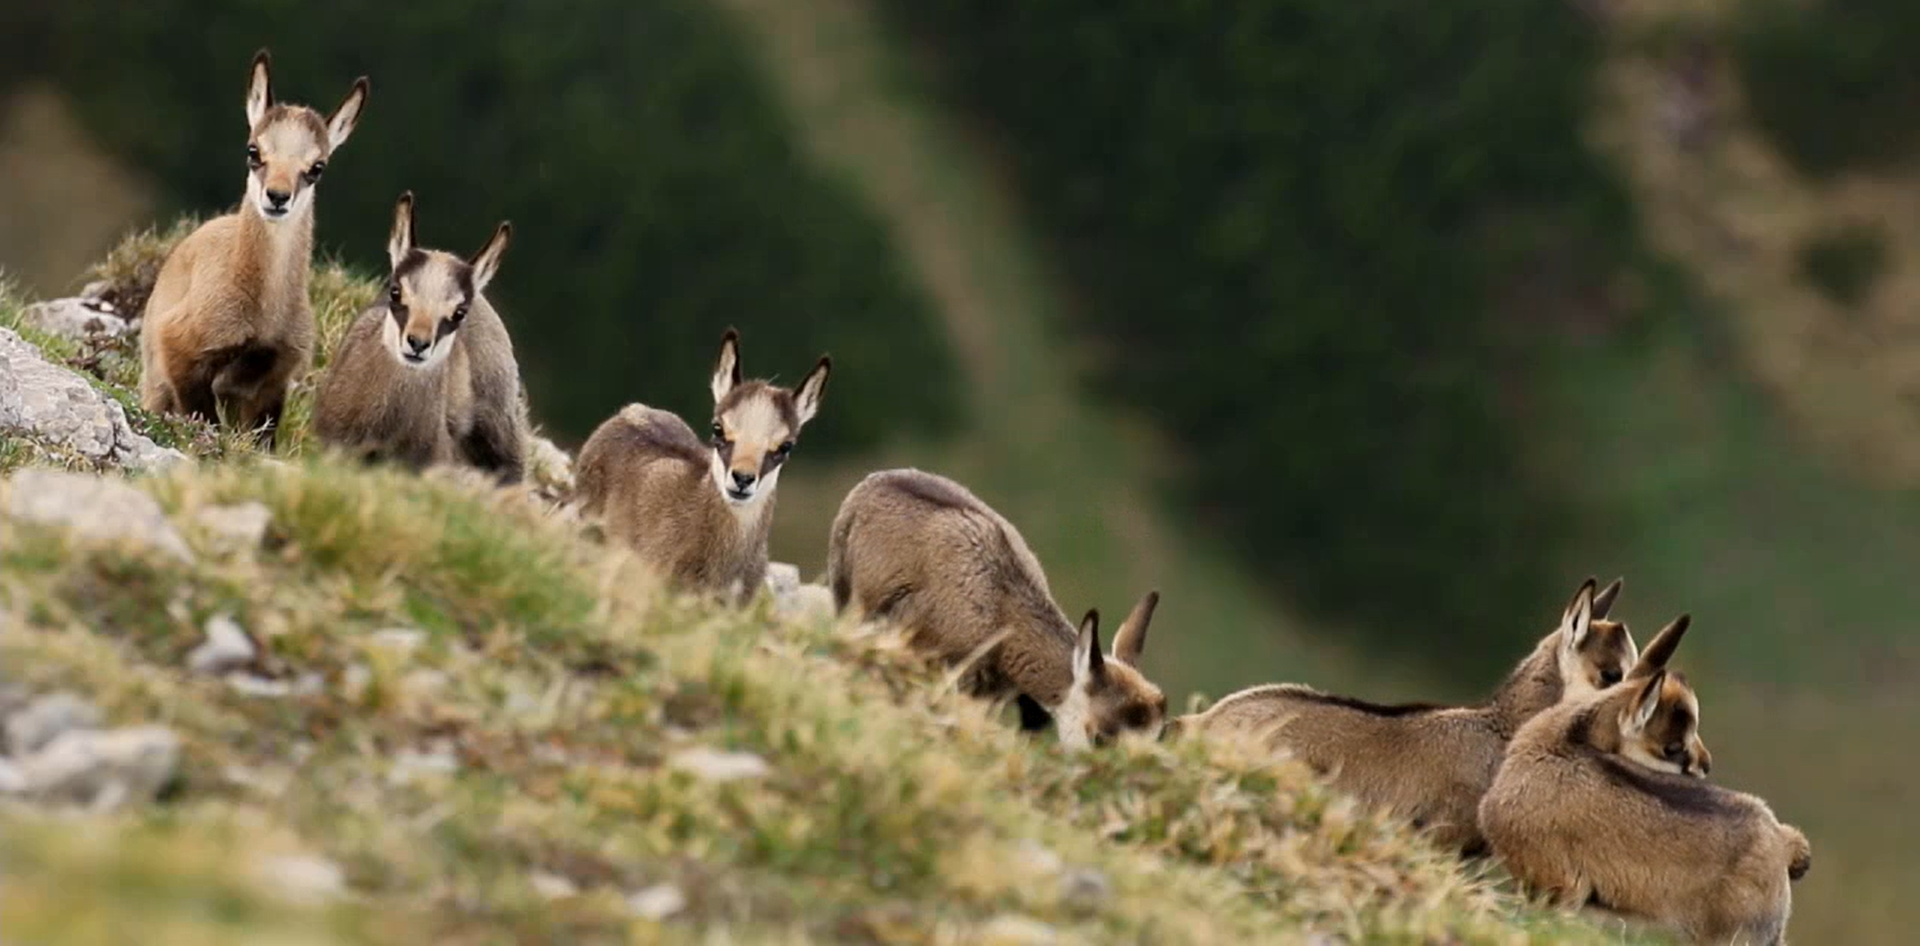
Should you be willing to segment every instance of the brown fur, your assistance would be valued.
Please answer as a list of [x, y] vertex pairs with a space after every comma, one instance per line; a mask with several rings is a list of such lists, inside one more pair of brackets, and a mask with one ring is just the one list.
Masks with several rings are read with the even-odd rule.
[[[1157, 734], [1165, 717], [1166, 697], [1136, 669], [1158, 593], [1147, 594], [1115, 635], [1112, 656], [1098, 654], [1098, 612], [1089, 612], [1079, 632], [1054, 600], [1041, 565], [1012, 524], [961, 485], [944, 477], [911, 468], [872, 473], [852, 489], [840, 508], [831, 532], [828, 573], [837, 608], [896, 623], [910, 631], [916, 645], [955, 665], [965, 660], [1003, 631], [1006, 638], [970, 665], [961, 682], [965, 692], [990, 699], [1021, 697], [1024, 725], [1036, 729], [1052, 721], [1068, 743], [1102, 742], [1124, 731]], [[1090, 676], [1082, 689], [1076, 675], [1076, 658]]]
[[[1263, 685], [1228, 695], [1206, 711], [1179, 719], [1179, 731], [1258, 736], [1268, 746], [1306, 762], [1336, 787], [1427, 830], [1435, 843], [1475, 855], [1485, 848], [1474, 818], [1479, 801], [1493, 778], [1509, 739], [1526, 721], [1572, 692], [1586, 692], [1622, 676], [1635, 658], [1632, 637], [1624, 625], [1592, 618], [1610, 608], [1621, 584], [1617, 581], [1596, 596], [1589, 578], [1569, 605], [1559, 628], [1547, 634], [1483, 705], [1464, 707], [1419, 704], [1383, 705], [1327, 694], [1299, 684]], [[1576, 650], [1563, 662], [1563, 636], [1579, 626], [1587, 627]], [[1575, 663], [1584, 679], [1570, 689], [1563, 678], [1562, 662]]]
[[[482, 292], [489, 283], [512, 230], [503, 222], [488, 243], [468, 261], [440, 251], [416, 249], [413, 238], [414, 196], [409, 192], [399, 200], [389, 251], [393, 269], [386, 296], [358, 315], [329, 367], [316, 399], [314, 429], [321, 443], [371, 459], [388, 460], [416, 468], [457, 462], [491, 473], [504, 485], [523, 479], [527, 422], [524, 395], [509, 333]], [[404, 337], [433, 346], [423, 367], [404, 362], [402, 352]]]
[[1810, 867], [1810, 845], [1799, 829], [1780, 823], [1762, 799], [1704, 781], [1711, 759], [1698, 736], [1698, 700], [1682, 676], [1656, 669], [1588, 698], [1552, 708], [1521, 728], [1479, 810], [1482, 826], [1493, 848], [1517, 880], [1570, 906], [1596, 905], [1614, 913], [1658, 923], [1701, 943], [1783, 944], [1791, 905], [1790, 884]]
[[[250, 128], [247, 195], [238, 210], [206, 222], [175, 247], [163, 264], [145, 308], [141, 336], [141, 403], [149, 411], [188, 414], [263, 433], [268, 444], [274, 442], [289, 384], [311, 366], [316, 331], [308, 297], [315, 183], [324, 164], [352, 132], [368, 93], [368, 79], [361, 77], [338, 109], [327, 120], [306, 106], [273, 103], [267, 52], [262, 49], [251, 66], [247, 110]], [[282, 195], [285, 214], [271, 221], [263, 208], [270, 195]]]
[[[801, 430], [817, 411], [832, 363], [825, 355], [794, 391], [740, 376], [737, 331], [727, 330], [712, 384], [716, 407], [712, 442], [704, 443], [678, 415], [640, 404], [630, 404], [595, 430], [581, 450], [576, 468], [577, 491], [583, 513], [602, 518], [609, 535], [629, 546], [679, 586], [693, 591], [727, 593], [743, 603], [757, 593], [764, 580], [778, 476]], [[749, 499], [728, 496], [729, 489], [750, 489]]]

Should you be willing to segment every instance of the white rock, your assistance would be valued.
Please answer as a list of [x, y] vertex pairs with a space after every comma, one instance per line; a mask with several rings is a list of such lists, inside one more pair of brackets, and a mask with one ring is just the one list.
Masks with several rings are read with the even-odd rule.
[[799, 587], [801, 580], [799, 567], [791, 563], [773, 562], [768, 564], [764, 583], [776, 596], [793, 590]]
[[214, 506], [201, 509], [194, 515], [194, 524], [215, 550], [223, 553], [249, 551], [260, 547], [272, 520], [271, 509], [256, 500], [230, 506]]
[[679, 913], [687, 907], [687, 899], [681, 889], [670, 883], [661, 883], [646, 888], [627, 896], [627, 906], [636, 916], [655, 921], [660, 921]]
[[424, 631], [408, 628], [389, 628], [373, 632], [369, 637], [370, 641], [377, 646], [404, 655], [408, 655], [415, 651], [425, 642], [427, 636]]
[[720, 782], [767, 777], [773, 771], [764, 759], [754, 753], [715, 750], [707, 747], [694, 747], [676, 753], [668, 759], [669, 768], [688, 772], [705, 781]]
[[1076, 868], [1065, 873], [1061, 878], [1061, 900], [1069, 909], [1083, 913], [1094, 912], [1106, 904], [1111, 894], [1111, 884], [1104, 873], [1090, 868]]
[[[173, 528], [154, 499], [121, 479], [39, 468], [25, 468], [11, 476], [6, 514], [18, 521], [64, 528], [70, 536], [87, 543], [118, 544], [161, 553], [185, 563], [194, 559], [184, 540]], [[0, 377], [0, 389], [6, 384], [4, 377]]]
[[0, 794], [16, 794], [24, 792], [28, 786], [25, 776], [21, 773], [16, 765], [4, 758], [0, 758]]
[[1023, 866], [1035, 873], [1047, 875], [1057, 874], [1065, 868], [1064, 860], [1056, 853], [1033, 839], [1023, 839], [1019, 846], [1020, 856]]
[[554, 900], [576, 896], [579, 892], [574, 882], [565, 876], [542, 870], [536, 870], [529, 875], [529, 883], [543, 899]]
[[314, 855], [288, 854], [262, 857], [254, 864], [254, 876], [286, 900], [304, 904], [318, 904], [339, 898], [347, 892], [344, 871], [330, 860]]
[[449, 775], [458, 771], [459, 763], [449, 748], [437, 748], [428, 752], [406, 749], [397, 754], [388, 772], [388, 783], [398, 786], [405, 785], [426, 777]]
[[804, 584], [782, 593], [777, 593], [774, 602], [774, 613], [783, 619], [802, 623], [829, 619], [834, 614], [835, 608], [831, 591], [826, 586], [815, 584]]
[[47, 361], [37, 348], [9, 329], [0, 328], [0, 432], [27, 437], [75, 451], [90, 460], [138, 469], [158, 468], [187, 459], [184, 455], [133, 431], [120, 404], [100, 391], [78, 373]]
[[241, 672], [233, 672], [225, 675], [224, 680], [229, 689], [246, 696], [258, 698], [282, 698], [292, 695], [295, 689], [294, 685], [284, 680], [271, 678], [257, 674]]
[[343, 673], [342, 680], [343, 695], [350, 701], [357, 704], [364, 699], [373, 681], [373, 673], [366, 664], [355, 663], [348, 666]]
[[8, 752], [16, 757], [28, 755], [41, 749], [65, 732], [97, 728], [101, 723], [101, 713], [92, 703], [70, 692], [61, 691], [36, 699], [6, 718], [5, 729]]
[[1054, 943], [1059, 939], [1053, 927], [1039, 921], [1019, 915], [1002, 915], [988, 922], [981, 931], [979, 942], [996, 946], [1043, 946]]
[[256, 659], [257, 650], [251, 638], [229, 615], [221, 614], [210, 618], [205, 627], [205, 640], [188, 654], [187, 665], [193, 672], [208, 675], [222, 675], [250, 664]]
[[36, 303], [25, 308], [21, 314], [22, 323], [41, 332], [70, 338], [115, 337], [128, 333], [130, 326], [126, 319], [114, 312], [106, 304], [86, 298], [63, 298]]
[[126, 802], [149, 802], [175, 771], [179, 754], [179, 739], [164, 726], [149, 725], [111, 730], [69, 730], [35, 753], [16, 761], [18, 770], [25, 782], [24, 794], [48, 800], [72, 802], [97, 807], [115, 807]]

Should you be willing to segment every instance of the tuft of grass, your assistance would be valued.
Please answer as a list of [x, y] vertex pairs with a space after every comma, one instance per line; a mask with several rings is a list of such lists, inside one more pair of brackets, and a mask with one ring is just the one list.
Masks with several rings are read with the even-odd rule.
[[105, 283], [98, 296], [111, 303], [128, 318], [140, 318], [168, 252], [204, 221], [196, 215], [186, 215], [165, 226], [154, 226], [128, 235], [102, 259], [88, 268], [84, 277], [89, 281]]
[[[29, 864], [30, 885], [0, 884], [0, 907], [36, 941], [112, 942], [118, 930], [168, 928], [180, 942], [658, 942], [717, 937], [739, 942], [976, 942], [1019, 918], [1052, 927], [1063, 942], [1305, 942], [1313, 933], [1377, 943], [1620, 943], [1619, 935], [1523, 904], [1496, 883], [1318, 785], [1303, 769], [1207, 742], [1127, 744], [1080, 755], [1017, 733], [914, 655], [898, 633], [865, 625], [774, 620], [764, 598], [741, 610], [669, 593], [627, 554], [601, 546], [520, 494], [310, 458], [289, 464], [209, 464], [141, 478], [197, 552], [192, 564], [69, 546], [60, 535], [0, 520], [0, 661], [14, 682], [86, 692], [116, 721], [163, 720], [183, 738], [180, 784], [159, 804], [68, 830], [25, 810], [0, 814], [10, 864]], [[263, 645], [262, 673], [318, 684], [277, 697], [253, 696], [183, 670], [183, 656], [213, 614], [231, 615]], [[322, 907], [287, 902], [258, 872], [275, 854], [322, 858], [340, 868], [351, 897]], [[248, 501], [265, 503], [274, 519], [262, 549], [236, 553], [205, 543], [192, 524], [203, 508]], [[753, 753], [768, 764], [763, 777], [710, 783], [674, 763], [694, 749]], [[632, 915], [628, 895], [663, 883], [681, 891], [685, 907], [661, 922]], [[566, 878], [570, 894], [542, 895], [534, 877]], [[420, 632], [410, 649], [377, 632], [398, 626]]]

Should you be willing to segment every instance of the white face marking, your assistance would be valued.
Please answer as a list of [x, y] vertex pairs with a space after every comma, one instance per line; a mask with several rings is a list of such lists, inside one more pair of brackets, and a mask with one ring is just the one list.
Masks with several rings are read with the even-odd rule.
[[725, 460], [717, 447], [710, 452], [710, 475], [723, 499], [740, 515], [757, 512], [764, 499], [773, 494], [783, 465], [777, 465], [765, 475], [761, 475], [767, 456], [792, 435], [787, 429], [785, 420], [772, 397], [753, 396], [732, 407], [721, 419], [721, 424], [732, 445]]
[[[299, 218], [310, 212], [315, 186], [307, 181], [305, 174], [316, 163], [327, 158], [327, 150], [307, 125], [297, 119], [281, 118], [274, 121], [251, 139], [251, 144], [260, 151], [262, 166], [258, 169], [248, 168], [246, 183], [248, 203], [265, 222], [278, 223]], [[277, 207], [267, 196], [269, 191], [292, 195], [286, 205]]]
[[[1090, 681], [1077, 674], [1064, 699], [1050, 711], [1054, 717], [1058, 741], [1070, 750], [1085, 750], [1092, 746], [1087, 732], [1092, 722], [1092, 708], [1089, 687]], [[1085, 661], [1075, 661], [1080, 665]]]
[[[389, 309], [382, 328], [382, 339], [387, 348], [401, 364], [412, 369], [429, 370], [439, 367], [451, 353], [459, 336], [458, 326], [447, 332], [444, 327], [465, 298], [456, 275], [458, 268], [466, 265], [450, 255], [436, 251], [428, 251], [428, 263], [410, 271], [401, 284], [406, 325], [402, 327]], [[427, 343], [424, 351], [417, 350], [409, 341], [409, 337]]]

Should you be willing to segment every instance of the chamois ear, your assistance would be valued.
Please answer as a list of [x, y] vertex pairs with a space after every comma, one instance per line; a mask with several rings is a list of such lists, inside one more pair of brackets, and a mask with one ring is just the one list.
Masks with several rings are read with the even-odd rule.
[[742, 375], [739, 354], [739, 332], [730, 326], [723, 335], [721, 351], [715, 366], [711, 381], [711, 390], [716, 404], [722, 401], [729, 392], [742, 381]]
[[1159, 599], [1158, 590], [1152, 590], [1142, 597], [1116, 632], [1113, 641], [1113, 657], [1122, 663], [1137, 667], [1144, 649], [1148, 629]]
[[356, 79], [349, 93], [328, 119], [329, 152], [338, 149], [350, 137], [356, 126], [370, 90], [368, 77], [363, 76]]
[[267, 49], [262, 48], [255, 54], [250, 67], [249, 85], [245, 101], [246, 118], [250, 129], [258, 126], [259, 122], [274, 102], [271, 86], [270, 67], [270, 56]]
[[512, 228], [510, 222], [502, 221], [488, 241], [472, 258], [470, 262], [473, 269], [473, 281], [475, 294], [483, 291], [497, 272], [501, 258], [511, 240]]
[[388, 246], [390, 265], [397, 270], [405, 256], [415, 248], [414, 233], [414, 219], [415, 197], [409, 189], [400, 196], [396, 205]]
[[802, 381], [795, 392], [795, 403], [799, 421], [803, 425], [816, 416], [831, 369], [831, 356], [823, 355], [816, 365]]
[[1682, 613], [1659, 632], [1639, 656], [1628, 676], [1629, 679], [1645, 679], [1664, 669], [1690, 625], [1690, 614]]
[[1102, 654], [1098, 630], [1099, 615], [1097, 609], [1089, 609], [1081, 623], [1073, 657], [1073, 677], [1076, 682], [1092, 680], [1104, 673], [1104, 658]]
[[1597, 592], [1593, 601], [1593, 617], [1597, 620], [1604, 620], [1609, 618], [1611, 609], [1621, 591], [1624, 578], [1617, 578], [1604, 588]]
[[1651, 720], [1658, 707], [1663, 687], [1667, 674], [1666, 670], [1657, 670], [1649, 677], [1635, 696], [1625, 721], [1629, 730], [1635, 732], [1643, 730]]
[[1588, 637], [1593, 617], [1593, 603], [1597, 581], [1590, 576], [1579, 588], [1565, 610], [1561, 626], [1562, 648], [1570, 653], [1578, 650]]

